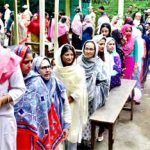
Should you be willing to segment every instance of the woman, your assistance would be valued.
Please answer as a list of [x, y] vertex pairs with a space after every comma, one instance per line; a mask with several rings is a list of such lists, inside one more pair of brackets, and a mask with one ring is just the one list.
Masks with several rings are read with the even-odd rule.
[[8, 49], [2, 49], [4, 48], [0, 46], [0, 60], [1, 58], [0, 65], [0, 140], [0, 149], [3, 150], [16, 150], [16, 136], [17, 132], [16, 121], [14, 115], [14, 110], [13, 105], [16, 104], [24, 93], [25, 91], [25, 87], [21, 71], [19, 65], [21, 58], [16, 55], [13, 53]]
[[98, 32], [98, 34], [101, 34], [105, 37], [110, 37], [111, 35], [111, 25], [108, 23], [103, 23], [100, 28]]
[[98, 45], [98, 54], [99, 58], [100, 58], [103, 60], [101, 61], [105, 61], [104, 56], [104, 51], [106, 40], [107, 39], [103, 36], [101, 35], [97, 35], [93, 37], [93, 39]]
[[[109, 86], [107, 77], [103, 62], [97, 55], [98, 55], [98, 48], [95, 42], [91, 40], [85, 42], [83, 48], [83, 52], [81, 56], [79, 58], [79, 64], [84, 68], [86, 76], [87, 89], [88, 93], [88, 101], [89, 105], [88, 110], [88, 116], [90, 119], [90, 116], [97, 110], [95, 109], [102, 107], [105, 103], [107, 95], [108, 97]], [[89, 142], [91, 138], [91, 127], [89, 119], [88, 122], [84, 131], [83, 132], [83, 140], [87, 141]]]
[[108, 66], [110, 74], [110, 89], [115, 88], [113, 87], [120, 86], [121, 84], [121, 62], [119, 54], [116, 51], [115, 40], [113, 38], [109, 37], [109, 39], [108, 37], [106, 41], [105, 54], [105, 62], [106, 66]]
[[43, 149], [43, 150], [50, 149], [55, 149], [62, 139], [62, 132], [59, 120], [55, 109], [53, 105], [52, 106], [52, 101], [49, 97], [49, 92], [43, 81], [40, 76], [40, 75], [31, 71], [33, 58], [31, 49], [27, 46], [21, 45], [16, 50], [16, 54], [22, 57], [22, 60], [20, 64], [23, 76], [24, 76], [24, 80], [27, 90], [25, 94], [19, 102], [15, 106], [15, 115], [17, 122], [18, 131], [17, 140], [17, 148], [18, 150], [27, 149], [38, 149], [36, 150]]
[[87, 97], [86, 93], [87, 93], [86, 89], [85, 76], [83, 68], [76, 64], [76, 56], [74, 47], [68, 44], [65, 44], [57, 51], [55, 56], [56, 68], [56, 74], [58, 77], [64, 84], [67, 90], [67, 94], [71, 109], [71, 118], [72, 118], [70, 131], [69, 134], [69, 135], [65, 143], [65, 150], [77, 150], [77, 143], [80, 143], [81, 141], [82, 136], [82, 132], [84, 128], [87, 121], [88, 104]]
[[66, 90], [63, 83], [58, 79], [56, 78], [54, 74], [52, 74], [52, 68], [51, 70], [50, 60], [46, 57], [36, 57], [33, 62], [33, 67], [32, 67], [34, 71], [40, 74], [49, 91], [49, 97], [53, 97], [52, 102], [55, 106], [63, 132], [63, 140], [65, 140], [67, 138], [69, 131], [71, 124], [70, 126], [71, 120], [71, 112], [67, 96], [66, 91]]
[[124, 63], [125, 67], [124, 72], [124, 79], [132, 79], [133, 70], [135, 72], [136, 72], [138, 67], [137, 63], [138, 59], [138, 46], [137, 41], [133, 38], [132, 33], [132, 26], [128, 24], [126, 24], [122, 26], [121, 32], [123, 36], [122, 40], [121, 40], [123, 51], [125, 56]]
[[88, 14], [87, 16], [85, 16], [83, 24], [83, 28], [82, 39], [82, 45], [83, 45], [85, 41], [92, 39], [93, 31], [92, 19], [91, 18]]

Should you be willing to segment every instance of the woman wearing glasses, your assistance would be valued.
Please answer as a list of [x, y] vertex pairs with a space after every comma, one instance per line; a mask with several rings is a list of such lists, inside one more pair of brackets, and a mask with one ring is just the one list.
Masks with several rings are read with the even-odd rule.
[[[84, 43], [82, 50], [82, 54], [79, 58], [78, 60], [80, 65], [84, 68], [86, 76], [87, 89], [88, 93], [88, 105], [89, 103], [88, 111], [88, 115], [89, 117], [94, 113], [96, 109], [101, 107], [105, 104], [106, 98], [108, 94], [109, 89], [109, 85], [106, 73], [106, 70], [104, 69], [104, 65], [102, 60], [98, 57], [98, 47], [94, 41], [90, 40]], [[88, 122], [85, 129], [83, 133], [83, 137], [82, 137], [86, 145], [90, 145], [88, 144], [91, 138], [91, 128], [90, 121], [88, 121]]]
[[[28, 150], [35, 149], [50, 149], [54, 148], [58, 145], [62, 138], [61, 137], [62, 132], [58, 117], [55, 109], [52, 104], [52, 99], [49, 98], [49, 92], [47, 88], [40, 75], [32, 71], [31, 72], [32, 66], [32, 60], [33, 62], [32, 52], [30, 48], [26, 46], [22, 45], [19, 45], [16, 50], [16, 54], [23, 58], [20, 64], [21, 69], [24, 79], [25, 84], [27, 89], [25, 94], [22, 98], [15, 106], [15, 115], [17, 122], [18, 133], [17, 134], [17, 149], [20, 150], [24, 149]], [[57, 133], [58, 134], [54, 134], [53, 130], [51, 129], [54, 129]], [[52, 134], [54, 138], [52, 140]]]
[[[62, 139], [61, 141], [66, 139], [68, 136], [70, 127], [71, 119], [71, 113], [69, 104], [67, 96], [65, 87], [63, 83], [52, 73], [52, 69], [50, 64], [50, 60], [46, 57], [39, 57], [41, 56], [34, 58], [32, 69], [36, 72], [40, 74], [49, 92], [49, 97], [52, 98], [52, 105], [53, 103], [57, 112], [58, 118], [61, 126], [62, 132]], [[61, 145], [59, 145], [58, 149], [62, 150]]]

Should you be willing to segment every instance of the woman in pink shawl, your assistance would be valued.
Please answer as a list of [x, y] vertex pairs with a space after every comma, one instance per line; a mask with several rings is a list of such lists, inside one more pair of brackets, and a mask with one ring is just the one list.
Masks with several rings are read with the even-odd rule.
[[136, 72], [138, 65], [137, 67], [138, 55], [138, 46], [137, 41], [133, 38], [132, 33], [132, 29], [131, 25], [127, 24], [126, 24], [122, 26], [121, 31], [121, 32], [123, 36], [122, 41], [121, 39], [124, 54], [125, 56], [124, 62], [125, 66], [124, 75], [124, 79], [132, 79], [132, 74], [134, 70]]
[[25, 92], [25, 87], [23, 77], [21, 72], [20, 65], [21, 58], [13, 53], [8, 49], [4, 49], [0, 44], [0, 150], [15, 150], [16, 148], [16, 133], [17, 135], [16, 121], [14, 115], [14, 109], [13, 105], [17, 103], [20, 99], [20, 98]]

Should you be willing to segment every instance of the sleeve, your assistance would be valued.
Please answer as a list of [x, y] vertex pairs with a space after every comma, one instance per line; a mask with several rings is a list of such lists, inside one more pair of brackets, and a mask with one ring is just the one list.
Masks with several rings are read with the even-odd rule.
[[65, 100], [64, 103], [64, 127], [62, 128], [70, 128], [71, 126], [71, 110], [69, 102], [67, 97], [67, 93], [65, 91], [64, 93], [63, 91], [62, 96]]
[[137, 40], [135, 40], [134, 47], [134, 49], [133, 54], [135, 63], [139, 62], [138, 61], [138, 45]]
[[11, 96], [14, 103], [15, 104], [19, 101], [21, 97], [25, 92], [26, 89], [25, 86], [21, 70], [19, 64], [16, 70], [12, 75], [9, 80], [10, 88], [9, 93], [7, 93]]

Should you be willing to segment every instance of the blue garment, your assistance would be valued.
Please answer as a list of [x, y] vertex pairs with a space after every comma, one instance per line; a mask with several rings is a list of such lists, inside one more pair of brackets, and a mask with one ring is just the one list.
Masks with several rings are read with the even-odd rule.
[[[51, 106], [51, 100], [49, 97], [48, 89], [47, 88], [45, 84], [41, 78], [40, 75], [32, 71], [30, 71], [30, 73], [24, 78], [25, 84], [27, 89], [26, 92], [19, 102], [14, 106], [14, 111], [17, 123], [18, 132], [20, 132], [20, 131], [25, 134], [28, 134], [34, 137], [34, 139], [38, 139], [37, 142], [39, 146], [40, 146], [42, 150], [46, 149], [46, 145], [43, 145], [47, 142], [44, 143], [43, 140], [46, 141], [46, 140], [49, 141], [50, 133], [50, 127], [52, 126], [49, 122], [49, 113]], [[57, 141], [56, 140], [55, 145], [57, 145]]]
[[62, 95], [65, 90], [64, 84], [58, 79], [53, 75], [52, 75], [50, 79], [48, 81], [44, 80], [45, 83], [49, 91], [49, 96], [52, 97], [52, 100], [55, 106], [60, 122], [63, 129], [68, 128], [70, 128], [70, 123], [66, 123], [63, 118], [64, 118], [63, 115], [64, 103], [65, 99], [64, 99], [63, 95]]
[[84, 42], [88, 40], [91, 40], [92, 39], [92, 35], [93, 31], [92, 27], [89, 27], [85, 29], [82, 34], [82, 47], [84, 43]]

